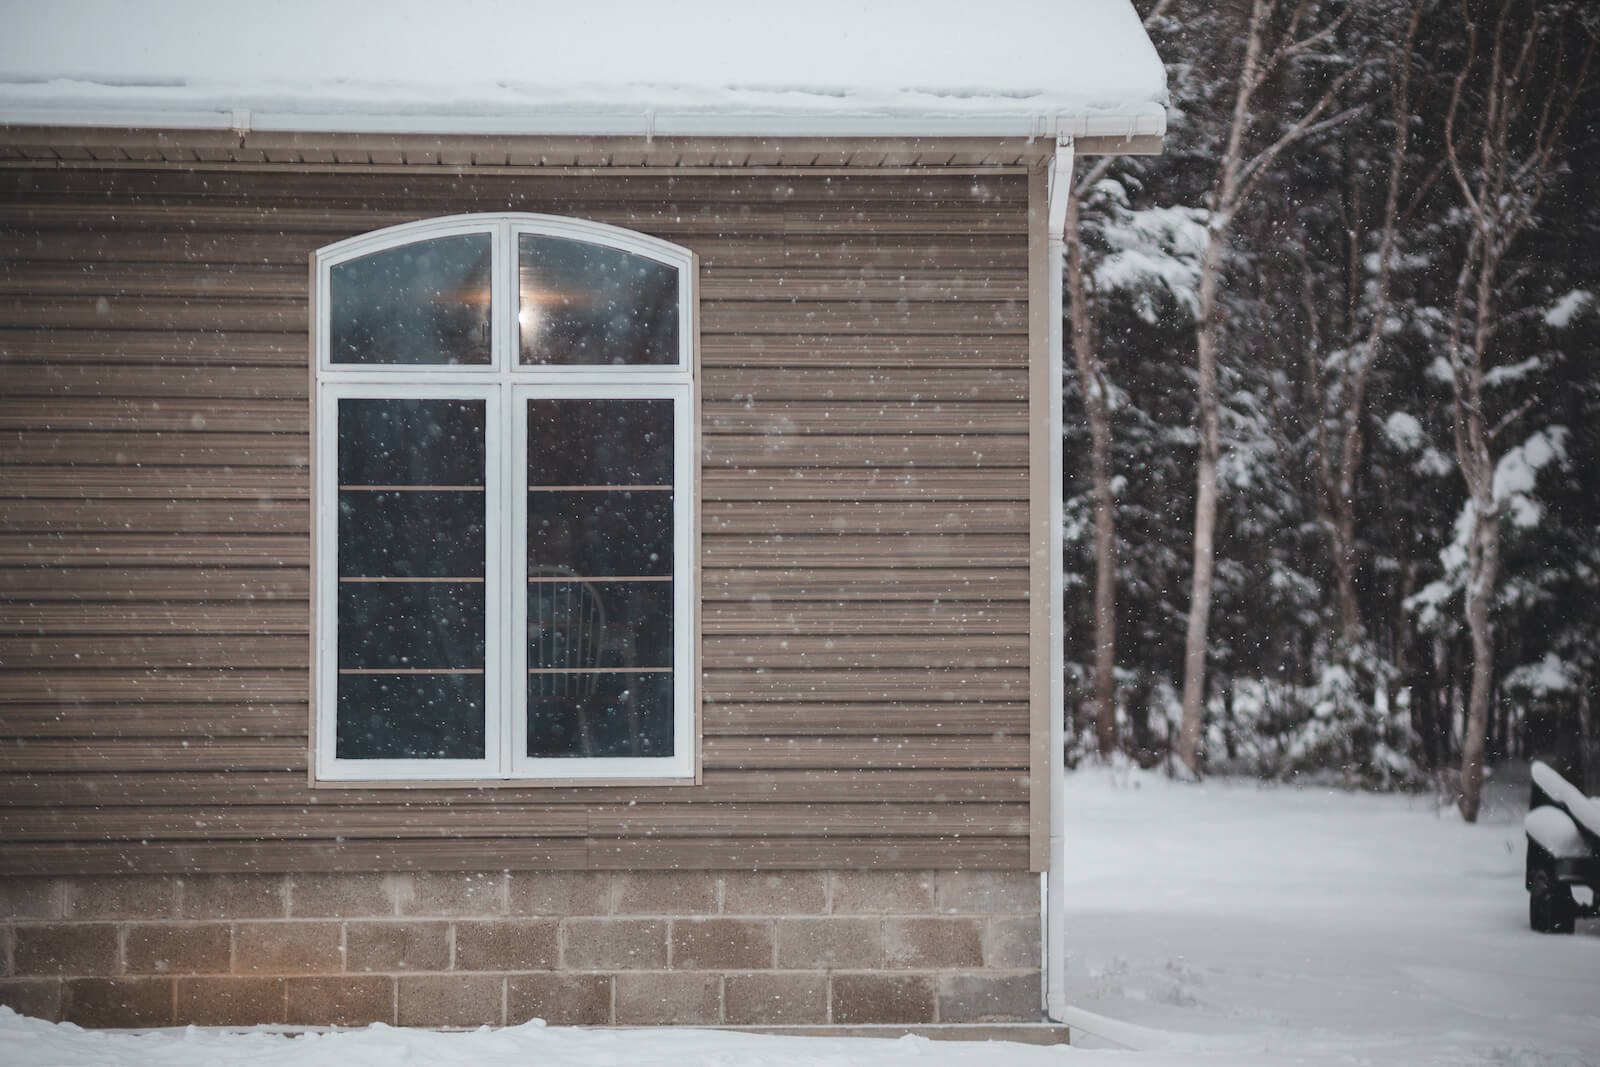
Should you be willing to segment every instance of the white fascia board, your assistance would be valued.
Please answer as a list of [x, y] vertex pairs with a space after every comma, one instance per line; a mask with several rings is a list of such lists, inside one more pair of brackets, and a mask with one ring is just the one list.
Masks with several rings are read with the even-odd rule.
[[911, 137], [1053, 138], [1060, 136], [1122, 138], [1165, 135], [1166, 111], [1160, 104], [1151, 103], [1125, 114], [807, 114], [546, 111], [526, 114], [337, 113], [260, 110], [247, 107], [202, 109], [192, 108], [0, 106], [0, 124], [31, 126], [347, 133], [412, 135], [687, 137], [862, 138]]

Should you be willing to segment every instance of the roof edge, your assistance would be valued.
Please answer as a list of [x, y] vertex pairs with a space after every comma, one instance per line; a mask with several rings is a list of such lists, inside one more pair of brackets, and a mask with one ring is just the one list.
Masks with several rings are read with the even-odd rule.
[[0, 124], [13, 126], [230, 131], [240, 136], [253, 132], [400, 135], [554, 137], [724, 138], [1054, 138], [1068, 136], [1081, 140], [1078, 151], [1093, 154], [1124, 152], [1146, 154], [1166, 133], [1166, 108], [1153, 101], [1127, 113], [1088, 114], [1059, 112], [967, 114], [898, 113], [893, 111], [840, 114], [676, 111], [556, 110], [492, 114], [329, 112], [227, 108], [52, 106], [48, 105], [0, 106]]

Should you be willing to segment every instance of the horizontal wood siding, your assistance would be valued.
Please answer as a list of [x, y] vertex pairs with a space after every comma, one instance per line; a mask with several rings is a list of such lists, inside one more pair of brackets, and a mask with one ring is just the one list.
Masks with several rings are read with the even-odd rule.
[[[525, 867], [1026, 867], [1028, 863], [1027, 184], [1022, 172], [882, 174], [303, 174], [12, 167], [0, 171], [0, 873]], [[688, 245], [701, 257], [703, 785], [654, 787], [316, 788], [308, 783], [309, 598], [307, 258], [317, 246], [396, 222], [466, 211], [532, 211], [596, 219]]]

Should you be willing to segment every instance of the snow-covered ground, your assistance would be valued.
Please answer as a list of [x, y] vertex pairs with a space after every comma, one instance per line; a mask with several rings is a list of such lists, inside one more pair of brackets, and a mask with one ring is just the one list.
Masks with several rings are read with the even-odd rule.
[[1069, 775], [1069, 978], [1079, 1045], [1071, 1049], [897, 1040], [771, 1037], [689, 1030], [580, 1031], [537, 1026], [447, 1034], [385, 1028], [295, 1036], [265, 1032], [169, 1031], [143, 1035], [96, 1033], [19, 1018], [0, 1008], [0, 1063], [206, 1066], [217, 1064], [388, 1067], [404, 1064], [545, 1067], [752, 1065], [790, 1067], [1112, 1065], [1143, 1067], [1306, 1065], [1313, 1067], [1600, 1067], [1600, 925], [1583, 922], [1576, 937], [1529, 933], [1521, 877], [1523, 784], [1495, 789], [1482, 823], [1469, 827], [1430, 798], [1362, 795], [1221, 781], [1190, 787], [1149, 775], [1096, 770]]
[[[1480, 823], [1471, 827], [1433, 797], [1353, 794], [1213, 780], [1199, 789], [1152, 776], [1093, 771], [1069, 775], [1069, 995], [1084, 1025], [1138, 1048], [1169, 1051], [1154, 1062], [1418, 1065], [1597, 1065], [1600, 1056], [1600, 928], [1582, 921], [1577, 936], [1545, 936], [1529, 932], [1522, 882], [1527, 781], [1492, 784]], [[1079, 1046], [1114, 1044], [1085, 1037]]]

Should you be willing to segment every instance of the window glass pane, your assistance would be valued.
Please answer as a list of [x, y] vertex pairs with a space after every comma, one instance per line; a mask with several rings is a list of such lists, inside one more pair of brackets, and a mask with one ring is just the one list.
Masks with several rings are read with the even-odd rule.
[[567, 567], [576, 577], [633, 576], [664, 576], [672, 574], [673, 522], [673, 492], [667, 491], [633, 490], [593, 490], [589, 491], [531, 490], [528, 495], [528, 564], [530, 573], [547, 566]]
[[341, 398], [338, 403], [338, 477], [340, 485], [433, 485], [437, 486], [484, 485], [485, 401], [473, 399], [389, 399]]
[[665, 399], [591, 400], [552, 399], [527, 401], [527, 457], [529, 485], [572, 486], [597, 485], [671, 485], [673, 480], [673, 401]]
[[580, 674], [574, 673], [530, 674], [528, 681], [528, 757], [663, 757], [673, 755], [673, 675], [666, 672], [633, 672], [625, 673]]
[[543, 235], [519, 235], [519, 303], [520, 363], [529, 364], [675, 365], [678, 361], [679, 338], [677, 269], [644, 256], [604, 246]]
[[484, 493], [480, 491], [339, 491], [339, 573], [341, 577], [484, 577], [485, 542]]
[[485, 639], [485, 583], [403, 582], [346, 582], [339, 584], [339, 668], [481, 668], [484, 663]]
[[341, 675], [337, 705], [336, 755], [346, 759], [392, 759], [415, 758], [482, 759], [485, 753], [484, 675], [475, 674], [377, 674]]
[[545, 399], [528, 401], [527, 610], [528, 757], [663, 757], [673, 754], [673, 668], [673, 403], [664, 399], [588, 400]]
[[330, 272], [330, 354], [334, 364], [397, 364], [410, 365], [465, 364], [483, 365], [491, 363], [491, 302], [492, 234], [485, 233], [442, 237], [389, 249], [333, 266]]
[[672, 582], [562, 581], [562, 568], [548, 568], [546, 573], [530, 575], [527, 612], [528, 668], [545, 670], [619, 668], [670, 668], [673, 662]]
[[486, 534], [485, 400], [340, 398], [338, 416], [338, 593], [336, 755], [349, 759], [481, 759], [485, 757]]

